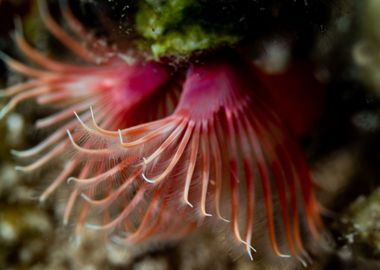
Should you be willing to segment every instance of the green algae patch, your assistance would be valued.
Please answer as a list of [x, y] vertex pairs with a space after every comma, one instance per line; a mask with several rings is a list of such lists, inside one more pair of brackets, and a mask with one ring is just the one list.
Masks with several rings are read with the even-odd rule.
[[163, 38], [156, 42], [151, 45], [151, 50], [155, 58], [167, 55], [176, 54], [185, 56], [197, 51], [215, 48], [224, 45], [231, 45], [237, 42], [240, 39], [237, 37], [224, 35], [220, 35], [217, 33], [205, 33], [201, 27], [196, 25], [186, 26], [183, 33], [177, 31], [170, 33]]
[[235, 30], [235, 25], [227, 21], [209, 21], [200, 2], [193, 0], [175, 0], [171, 1], [153, 0], [146, 0], [140, 2], [139, 8], [136, 17], [136, 31], [144, 38], [139, 47], [145, 47], [156, 59], [168, 56], [188, 56], [195, 52], [219, 47], [232, 45], [239, 41], [241, 37]]

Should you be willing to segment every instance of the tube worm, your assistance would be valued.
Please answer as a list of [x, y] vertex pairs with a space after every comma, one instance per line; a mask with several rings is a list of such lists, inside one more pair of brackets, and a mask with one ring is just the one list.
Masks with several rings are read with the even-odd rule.
[[[99, 200], [87, 196], [83, 196], [92, 207], [104, 206], [113, 203], [120, 206], [109, 222], [94, 227], [101, 229], [122, 231], [126, 241], [146, 240], [146, 235], [151, 235], [153, 229], [157, 236], [165, 233], [175, 219], [189, 215], [189, 207], [198, 219], [212, 216], [222, 221], [230, 221], [232, 233], [237, 241], [245, 246], [249, 254], [254, 251], [252, 237], [254, 233], [255, 205], [264, 204], [269, 240], [274, 253], [279, 256], [300, 256], [305, 253], [300, 232], [301, 225], [300, 216], [301, 208], [310, 231], [317, 239], [321, 225], [318, 206], [313, 193], [313, 184], [306, 164], [301, 152], [288, 134], [284, 125], [266, 97], [264, 88], [244, 69], [244, 64], [227, 59], [207, 60], [204, 64], [191, 66], [188, 71], [179, 103], [173, 114], [160, 120], [113, 132], [84, 125], [88, 141], [105, 140], [107, 147], [90, 149], [72, 139], [73, 144], [82, 155], [108, 155], [121, 157], [118, 164], [93, 178], [70, 178], [86, 191], [97, 188], [100, 183], [106, 182], [115, 188], [105, 197]], [[289, 255], [280, 250], [278, 238], [280, 232], [276, 230], [278, 218], [275, 213], [279, 215], [287, 243]], [[132, 198], [128, 204], [118, 202], [133, 181], [134, 182]], [[133, 219], [137, 222], [137, 227], [131, 231], [123, 225], [131, 218], [132, 212], [136, 213]], [[176, 205], [175, 218], [166, 211], [168, 203]], [[116, 174], [124, 176], [116, 187], [112, 178]], [[226, 200], [230, 205], [225, 213], [221, 213]], [[171, 233], [182, 231], [182, 227], [176, 227]], [[185, 220], [182, 224], [184, 231], [189, 223]], [[258, 202], [256, 198], [262, 192], [262, 201]], [[157, 216], [162, 224], [152, 227], [157, 222]], [[279, 199], [278, 210], [275, 202], [275, 198]], [[229, 193], [228, 199], [222, 199]]]
[[[274, 254], [281, 257], [295, 256], [303, 261], [306, 255], [301, 232], [304, 223], [313, 237], [318, 238], [322, 225], [310, 175], [304, 156], [289, 132], [266, 88], [260, 83], [252, 69], [238, 56], [231, 57], [223, 56], [207, 58], [200, 64], [189, 63], [183, 84], [178, 87], [182, 75], [171, 76], [173, 71], [168, 65], [139, 59], [133, 64], [126, 63], [118, 52], [97, 41], [75, 18], [67, 6], [62, 9], [64, 17], [76, 37], [85, 37], [86, 46], [63, 30], [52, 18], [42, 3], [41, 16], [50, 32], [77, 57], [82, 59], [85, 64], [78, 66], [51, 59], [33, 48], [25, 41], [20, 30], [14, 35], [20, 52], [41, 68], [31, 67], [2, 54], [3, 59], [11, 69], [31, 78], [25, 82], [8, 88], [1, 92], [1, 96], [10, 100], [0, 113], [0, 119], [20, 103], [28, 99], [35, 99], [39, 105], [53, 105], [58, 107], [57, 113], [37, 121], [37, 128], [56, 127], [55, 131], [38, 145], [26, 151], [12, 151], [19, 158], [39, 157], [31, 164], [17, 169], [29, 173], [48, 165], [71, 148], [77, 153], [66, 162], [63, 169], [41, 196], [42, 202], [67, 179], [74, 186], [63, 218], [66, 224], [75, 205], [82, 205], [77, 221], [77, 232], [85, 223], [88, 215], [104, 213], [100, 225], [86, 224], [92, 228], [106, 231], [122, 242], [137, 243], [181, 238], [193, 230], [206, 218], [229, 224], [234, 238], [238, 244], [243, 246], [252, 258], [255, 244], [254, 236], [262, 233], [255, 230], [257, 212], [262, 209], [265, 214], [266, 234]], [[280, 244], [284, 237], [285, 245]]]
[[[69, 49], [72, 54], [82, 60], [83, 65], [74, 65], [51, 59], [27, 43], [23, 36], [20, 23], [14, 36], [18, 49], [38, 67], [29, 66], [1, 53], [1, 57], [10, 69], [28, 77], [27, 81], [9, 87], [1, 91], [0, 95], [2, 99], [9, 98], [8, 102], [0, 111], [0, 120], [4, 117], [19, 104], [27, 100], [34, 99], [39, 106], [50, 106], [56, 108], [57, 112], [36, 121], [36, 129], [42, 129], [46, 128], [55, 129], [51, 134], [37, 145], [27, 150], [21, 151], [11, 151], [15, 156], [22, 159], [33, 160], [31, 164], [24, 166], [16, 166], [17, 170], [27, 173], [31, 173], [50, 164], [63, 156], [72, 147], [65, 131], [75, 132], [80, 125], [76, 120], [74, 114], [86, 123], [92, 120], [92, 115], [96, 114], [98, 124], [107, 129], [116, 130], [121, 127], [127, 127], [167, 115], [174, 107], [178, 98], [175, 83], [170, 83], [170, 68], [155, 62], [142, 61], [132, 64], [127, 63], [122, 56], [104, 45], [96, 45], [97, 50], [92, 51], [86, 48], [84, 43], [95, 44], [94, 38], [74, 16], [68, 6], [64, 5], [62, 9], [63, 15], [72, 31], [85, 39], [81, 41], [74, 38], [66, 32], [56, 23], [48, 12], [44, 2], [39, 1], [42, 18], [50, 33]], [[74, 157], [65, 164], [63, 169], [41, 195], [39, 200], [43, 201], [69, 177], [77, 172], [82, 177], [90, 176], [96, 173], [102, 165], [91, 161], [81, 168], [79, 157]], [[68, 204], [64, 219], [66, 223], [79, 190], [74, 190]], [[152, 101], [157, 106], [151, 107]], [[95, 110], [88, 111], [91, 106]]]

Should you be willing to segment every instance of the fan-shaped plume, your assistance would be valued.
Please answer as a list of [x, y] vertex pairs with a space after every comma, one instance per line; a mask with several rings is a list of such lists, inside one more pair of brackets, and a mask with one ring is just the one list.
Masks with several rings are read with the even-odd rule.
[[[114, 166], [101, 172], [94, 177], [72, 178], [86, 195], [97, 189], [97, 194], [81, 196], [95, 209], [113, 209], [112, 218], [103, 224], [90, 227], [122, 233], [125, 240], [138, 242], [163, 235], [167, 238], [176, 237], [189, 229], [189, 216], [200, 220], [206, 217], [215, 218], [223, 222], [230, 222], [234, 238], [243, 245], [251, 256], [255, 244], [252, 240], [255, 233], [255, 212], [259, 205], [264, 205], [269, 240], [275, 254], [282, 257], [297, 256], [301, 260], [305, 253], [300, 232], [304, 217], [311, 233], [317, 238], [321, 227], [318, 207], [313, 194], [313, 186], [304, 158], [292, 139], [265, 95], [265, 91], [249, 72], [244, 63], [238, 63], [228, 60], [208, 60], [205, 64], [192, 66], [188, 71], [179, 103], [173, 114], [163, 119], [116, 131], [106, 131], [95, 124], [89, 125], [84, 124], [85, 136], [71, 140], [79, 154], [89, 160], [95, 156], [103, 157], [105, 162], [118, 160]], [[284, 232], [286, 241], [285, 250], [280, 250], [279, 239]], [[103, 147], [95, 146], [98, 141], [103, 141]], [[102, 192], [105, 183], [107, 193]]]
[[[97, 118], [97, 124], [111, 130], [116, 130], [121, 127], [126, 127], [152, 120], [165, 116], [173, 110], [178, 99], [175, 83], [169, 82], [170, 69], [158, 63], [140, 61], [133, 64], [128, 63], [112, 49], [98, 44], [96, 53], [91, 51], [85, 46], [95, 38], [75, 18], [67, 5], [63, 5], [62, 14], [75, 34], [85, 39], [81, 41], [76, 39], [62, 29], [53, 19], [48, 12], [44, 1], [39, 1], [41, 14], [44, 22], [51, 34], [55, 37], [72, 52], [74, 56], [81, 58], [87, 64], [79, 65], [74, 65], [51, 59], [27, 43], [23, 36], [21, 25], [18, 21], [15, 36], [15, 41], [21, 53], [36, 65], [26, 65], [2, 53], [1, 57], [10, 69], [28, 77], [28, 81], [3, 89], [0, 93], [2, 99], [9, 99], [8, 103], [0, 110], [0, 119], [4, 117], [19, 104], [27, 100], [34, 99], [38, 105], [57, 108], [57, 112], [35, 122], [38, 129], [49, 128], [54, 130], [48, 137], [30, 149], [22, 151], [11, 151], [18, 158], [34, 160], [30, 165], [17, 167], [18, 170], [29, 173], [48, 165], [62, 157], [64, 153], [71, 149], [71, 144], [66, 134], [67, 130], [74, 133], [73, 138], [80, 136], [76, 132], [81, 133], [76, 129], [81, 126], [75, 118], [75, 114], [84, 123], [94, 122], [94, 114]], [[78, 157], [74, 157], [64, 165], [64, 167], [41, 196], [40, 200], [44, 200], [63, 182], [78, 171], [78, 177], [89, 177], [96, 174], [104, 166], [95, 162], [89, 162], [83, 167], [79, 166], [81, 161]], [[75, 189], [69, 201], [65, 217], [66, 223], [76, 196], [80, 193]]]
[[[0, 119], [25, 100], [35, 100], [39, 106], [50, 106], [56, 108], [57, 112], [37, 121], [36, 127], [54, 129], [52, 133], [39, 144], [25, 151], [12, 151], [20, 159], [33, 159], [31, 164], [16, 169], [29, 173], [50, 165], [62, 158], [66, 158], [63, 168], [40, 197], [42, 202], [67, 179], [73, 189], [67, 203], [64, 219], [66, 224], [73, 209], [79, 204], [76, 233], [87, 221], [89, 215], [103, 213], [103, 218], [99, 225], [87, 224], [88, 227], [106, 231], [119, 241], [137, 243], [149, 241], [177, 239], [187, 235], [206, 219], [230, 226], [230, 231], [237, 244], [244, 247], [252, 259], [261, 232], [257, 227], [264, 215], [266, 237], [275, 255], [282, 257], [295, 257], [305, 263], [308, 258], [301, 233], [305, 228], [317, 239], [322, 226], [309, 170], [302, 153], [287, 130], [268, 90], [260, 84], [251, 68], [237, 57], [216, 56], [203, 59], [202, 64], [190, 64], [183, 83], [181, 70], [174, 72], [168, 65], [135, 57], [134, 63], [127, 62], [125, 57], [93, 35], [75, 17], [65, 1], [61, 1], [62, 16], [68, 25], [70, 33], [65, 31], [51, 16], [44, 1], [39, 1], [42, 18], [50, 33], [76, 57], [82, 60], [83, 65], [74, 65], [50, 58], [27, 43], [18, 22], [15, 40], [18, 48], [33, 65], [27, 65], [2, 53], [0, 55], [10, 69], [28, 77], [27, 81], [7, 88], [0, 92], [0, 98], [9, 100], [0, 112]], [[68, 152], [73, 155], [62, 155]]]

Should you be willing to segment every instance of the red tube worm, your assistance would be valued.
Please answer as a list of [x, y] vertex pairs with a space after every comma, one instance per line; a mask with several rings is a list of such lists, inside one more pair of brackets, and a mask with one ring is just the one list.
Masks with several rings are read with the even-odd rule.
[[[307, 167], [301, 153], [287, 133], [285, 127], [265, 96], [264, 90], [254, 78], [250, 78], [242, 63], [235, 64], [230, 60], [210, 60], [202, 65], [193, 65], [188, 70], [179, 104], [172, 115], [160, 120], [114, 132], [84, 125], [88, 145], [93, 141], [104, 140], [106, 147], [89, 149], [72, 141], [77, 150], [87, 156], [110, 156], [113, 160], [118, 159], [119, 163], [95, 177], [89, 178], [70, 178], [85, 190], [96, 189], [100, 182], [115, 187], [114, 175], [122, 175], [118, 185], [110, 194], [100, 200], [83, 195], [87, 202], [94, 207], [104, 206], [116, 202], [119, 206], [119, 210], [108, 223], [95, 227], [108, 230], [121, 229], [125, 234], [125, 241], [145, 240], [152, 232], [151, 224], [157, 223], [157, 217], [164, 224], [154, 227], [155, 234], [159, 235], [167, 230], [173, 222], [173, 217], [165, 210], [168, 203], [175, 205], [178, 216], [182, 217], [189, 213], [188, 204], [199, 217], [215, 216], [222, 221], [230, 220], [233, 234], [237, 240], [245, 245], [249, 255], [253, 249], [252, 236], [254, 232], [255, 205], [263, 203], [265, 208], [269, 239], [275, 255], [286, 257], [280, 249], [277, 238], [275, 211], [279, 213], [290, 255], [296, 256], [305, 252], [301, 238], [299, 212], [302, 208], [310, 231], [317, 238], [320, 227], [319, 210], [312, 191], [313, 186]], [[125, 192], [133, 182], [133, 192], [130, 203], [126, 205], [118, 203], [119, 198], [123, 198]], [[228, 212], [222, 215], [222, 199], [227, 193], [230, 204]], [[124, 226], [134, 213], [138, 224], [134, 230]], [[263, 202], [259, 202], [254, 198], [262, 191]], [[279, 209], [275, 209], [274, 197], [279, 199]], [[159, 189], [160, 195], [153, 196]], [[167, 215], [167, 219], [163, 220], [162, 215]], [[298, 200], [298, 196], [302, 197], [302, 203]], [[188, 222], [182, 222], [184, 227]]]
[[[15, 35], [15, 40], [20, 51], [29, 59], [40, 67], [28, 66], [1, 53], [1, 57], [11, 70], [31, 78], [27, 81], [10, 87], [0, 92], [2, 98], [10, 98], [7, 104], [0, 110], [0, 120], [20, 103], [29, 99], [35, 99], [39, 105], [56, 107], [58, 112], [38, 120], [36, 124], [37, 129], [59, 127], [39, 144], [25, 151], [11, 151], [17, 158], [28, 159], [34, 158], [33, 162], [27, 166], [17, 166], [16, 169], [28, 173], [35, 171], [49, 164], [54, 160], [58, 159], [70, 148], [70, 142], [66, 135], [66, 130], [74, 131], [78, 127], [78, 123], [75, 119], [73, 112], [85, 122], [91, 121], [91, 117], [95, 112], [99, 122], [104, 128], [116, 130], [121, 127], [126, 127], [167, 115], [175, 105], [178, 99], [173, 84], [169, 84], [170, 69], [158, 63], [141, 61], [131, 64], [127, 63], [121, 56], [103, 44], [97, 45], [96, 53], [87, 49], [78, 41], [65, 32], [52, 18], [47, 11], [45, 5], [40, 3], [42, 18], [50, 32], [76, 56], [89, 64], [80, 66], [63, 63], [49, 58], [29, 45], [23, 37], [20, 25]], [[40, 197], [41, 202], [45, 200], [51, 193], [80, 167], [81, 160], [75, 157], [66, 163], [62, 171]], [[69, 9], [65, 6], [63, 13], [71, 28], [76, 33], [86, 37], [89, 43], [93, 39], [85, 29], [73, 16]], [[99, 164], [89, 163], [79, 169], [79, 175], [83, 177], [96, 173], [96, 168]], [[68, 204], [64, 219], [66, 223], [75, 199], [78, 194], [78, 190], [74, 190]], [[149, 105], [154, 101], [156, 106]], [[88, 111], [91, 106], [94, 110]]]
[[[258, 209], [264, 209], [268, 238], [274, 254], [282, 257], [295, 256], [301, 260], [305, 253], [301, 232], [305, 220], [311, 235], [317, 238], [322, 225], [309, 171], [302, 153], [289, 133], [265, 87], [259, 83], [251, 69], [242, 61], [223, 56], [207, 59], [201, 64], [190, 64], [178, 103], [176, 89], [170, 81], [170, 68], [162, 64], [140, 60], [130, 65], [116, 52], [94, 40], [92, 50], [88, 50], [78, 41], [62, 30], [43, 8], [42, 16], [48, 29], [58, 40], [89, 65], [76, 66], [52, 60], [28, 45], [20, 33], [15, 37], [21, 51], [42, 69], [30, 67], [8, 57], [2, 56], [10, 68], [31, 78], [27, 82], [7, 88], [1, 95], [11, 99], [0, 113], [1, 117], [21, 102], [28, 99], [36, 99], [40, 105], [57, 105], [60, 109], [57, 114], [38, 120], [37, 128], [57, 126], [56, 131], [38, 145], [29, 150], [13, 153], [22, 158], [42, 156], [27, 167], [18, 167], [21, 171], [30, 172], [50, 164], [50, 160], [59, 158], [71, 144], [77, 153], [68, 161], [61, 172], [41, 196], [44, 201], [65, 179], [74, 184], [64, 217], [66, 223], [78, 196], [82, 197], [82, 208], [77, 222], [79, 230], [90, 212], [104, 213], [101, 225], [87, 225], [121, 236], [122, 240], [135, 243], [179, 238], [189, 233], [204, 217], [230, 223], [232, 234], [238, 243], [244, 246], [251, 258], [255, 247], [254, 236], [259, 234], [254, 227]], [[88, 36], [87, 32], [72, 15], [69, 9], [64, 8], [62, 13], [74, 31], [81, 36]], [[283, 237], [286, 245], [279, 245]], [[74, 111], [78, 120], [72, 119]]]

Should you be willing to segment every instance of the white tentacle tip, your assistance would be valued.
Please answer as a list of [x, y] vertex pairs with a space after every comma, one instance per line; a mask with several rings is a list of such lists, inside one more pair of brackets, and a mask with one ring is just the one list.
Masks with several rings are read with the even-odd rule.
[[306, 251], [303, 251], [300, 255], [296, 256], [296, 258], [301, 264], [304, 268], [306, 268], [311, 265], [313, 264], [313, 260], [310, 256]]
[[73, 111], [73, 113], [77, 119], [80, 123], [80, 124], [84, 125], [84, 123], [80, 117], [79, 116], [77, 112], [75, 111]]
[[66, 184], [69, 184], [73, 182], [76, 182], [77, 180], [77, 178], [73, 177], [69, 177], [66, 182], [68, 183]]
[[158, 181], [150, 179], [145, 175], [145, 172], [146, 166], [149, 162], [145, 157], [141, 158], [143, 159], [143, 172], [141, 173], [141, 177], [147, 182], [153, 184], [154, 184]]
[[141, 174], [142, 178], [147, 182], [153, 184], [157, 183], [156, 182], [155, 180], [152, 180], [146, 177], [144, 172], [142, 173]]
[[85, 226], [86, 228], [94, 230], [100, 230], [104, 229], [104, 227], [100, 225], [86, 223]]
[[6, 107], [2, 107], [4, 108], [0, 110], [0, 121], [3, 120], [8, 113], [9, 111], [7, 106], [4, 106]]
[[251, 252], [248, 252], [248, 254], [250, 258], [251, 261], [254, 261], [253, 254], [252, 256]]
[[[251, 261], [254, 261], [254, 259], [253, 255], [251, 251], [251, 247], [248, 247], [247, 252]], [[256, 252], [255, 250], [254, 252]]]
[[74, 145], [76, 145], [76, 144], [71, 133], [69, 129], [67, 129], [66, 132], [69, 138], [70, 142]]
[[94, 107], [90, 106], [90, 111], [92, 119], [94, 122], [95, 124], [96, 122], [94, 112], [93, 108]]
[[22, 156], [21, 152], [22, 153], [23, 152], [13, 149], [10, 150], [11, 155], [18, 157]]
[[123, 137], [122, 138], [122, 133], [121, 129], [118, 129], [119, 138], [120, 144], [124, 144]]
[[225, 218], [221, 217], [219, 217], [221, 220], [227, 223], [230, 223], [231, 221]]
[[68, 219], [66, 218], [65, 217], [62, 221], [63, 226], [67, 226], [68, 224]]
[[147, 165], [149, 163], [148, 159], [147, 159], [144, 157], [142, 158], [143, 160], [144, 165]]
[[41, 197], [40, 195], [38, 199], [39, 203], [41, 203], [41, 204], [45, 202], [47, 198], [45, 195], [41, 195]]
[[300, 257], [298, 256], [297, 255], [297, 259], [305, 269], [306, 268], [308, 267], [308, 263]]
[[11, 57], [7, 55], [7, 54], [0, 50], [0, 59], [6, 63], [8, 63], [10, 61]]
[[194, 208], [193, 204], [192, 204], [186, 199], [184, 200], [186, 204], [192, 208]]
[[252, 245], [247, 242], [242, 240], [241, 242], [251, 251], [253, 251], [255, 254], [257, 251]]
[[83, 193], [80, 194], [80, 195], [82, 198], [83, 199], [88, 202], [91, 202], [92, 200], [90, 197]]
[[242, 240], [241, 242], [246, 246], [247, 252], [249, 256], [251, 261], [255, 261], [254, 260], [252, 252], [255, 253], [258, 251], [251, 245], [247, 242]]

